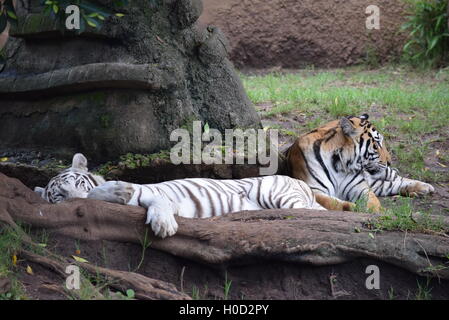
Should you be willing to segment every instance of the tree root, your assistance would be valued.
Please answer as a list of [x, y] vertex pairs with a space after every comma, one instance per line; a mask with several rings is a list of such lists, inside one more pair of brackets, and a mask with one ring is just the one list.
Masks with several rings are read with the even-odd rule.
[[[436, 234], [406, 233], [399, 231], [372, 231], [367, 226], [374, 215], [349, 212], [292, 209], [290, 210], [268, 210], [234, 213], [223, 217], [208, 219], [191, 219], [177, 218], [179, 227], [177, 235], [163, 240], [152, 236], [150, 238], [152, 248], [202, 263], [220, 266], [232, 264], [253, 263], [263, 260], [276, 260], [320, 266], [338, 264], [361, 258], [369, 258], [395, 265], [422, 276], [433, 276], [449, 280], [449, 271], [447, 257], [449, 250], [449, 238]], [[18, 181], [0, 174], [0, 221], [21, 221], [65, 236], [86, 240], [106, 240], [141, 244], [148, 227], [144, 224], [146, 212], [143, 208], [114, 204], [88, 199], [76, 199], [55, 205], [47, 203]], [[129, 283], [137, 285], [141, 279], [133, 276]], [[152, 285], [157, 288], [153, 281]]]

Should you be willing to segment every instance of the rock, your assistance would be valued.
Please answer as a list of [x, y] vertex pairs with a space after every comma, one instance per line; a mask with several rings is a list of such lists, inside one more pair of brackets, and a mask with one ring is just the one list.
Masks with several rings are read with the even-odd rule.
[[[406, 41], [406, 33], [400, 32], [400, 26], [405, 20], [405, 4], [400, 1], [381, 0], [374, 2], [367, 0], [340, 1], [336, 0], [275, 0], [271, 1], [261, 0], [244, 1], [236, 0], [207, 0], [204, 5], [204, 13], [199, 20], [206, 24], [214, 24], [221, 28], [231, 42], [230, 52], [231, 60], [240, 68], [268, 68], [272, 67], [293, 68], [302, 68], [306, 66], [325, 67], [335, 67], [359, 63], [363, 61], [382, 62], [397, 58], [401, 55], [403, 45]], [[365, 24], [366, 19], [369, 15], [365, 13], [366, 7], [374, 4], [380, 8], [380, 30], [367, 30]]]
[[226, 41], [222, 33], [215, 28], [212, 32], [199, 26], [196, 21], [201, 14], [202, 2], [198, 0], [157, 1], [155, 6], [144, 0], [135, 0], [131, 6], [120, 9], [126, 15], [122, 18], [112, 17], [106, 19], [101, 30], [90, 28], [78, 36], [69, 33], [61, 34], [53, 21], [39, 13], [42, 9], [33, 5], [28, 9], [18, 3], [19, 24], [6, 46], [6, 53], [9, 58], [6, 66], [0, 74], [0, 104], [7, 107], [0, 109], [0, 149], [34, 151], [40, 151], [58, 158], [70, 159], [74, 152], [82, 152], [93, 162], [116, 160], [119, 155], [129, 153], [151, 153], [171, 148], [170, 134], [174, 129], [192, 126], [192, 121], [198, 120], [222, 131], [228, 128], [260, 128], [260, 119], [245, 93], [241, 82], [227, 56]]
[[203, 9], [203, 5], [201, 0], [178, 0], [176, 3], [177, 20], [181, 29], [185, 29], [195, 23], [201, 15]]

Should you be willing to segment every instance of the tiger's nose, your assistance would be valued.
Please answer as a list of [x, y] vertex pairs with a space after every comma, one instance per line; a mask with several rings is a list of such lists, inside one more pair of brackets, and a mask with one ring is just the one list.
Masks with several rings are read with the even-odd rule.
[[391, 162], [389, 161], [387, 161], [387, 166], [390, 166], [391, 164]]

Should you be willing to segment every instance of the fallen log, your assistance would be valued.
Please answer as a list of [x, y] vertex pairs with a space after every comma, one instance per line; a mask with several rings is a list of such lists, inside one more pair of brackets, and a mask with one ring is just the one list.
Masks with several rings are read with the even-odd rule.
[[449, 251], [449, 239], [443, 235], [392, 231], [375, 232], [368, 227], [374, 215], [349, 212], [320, 211], [296, 209], [288, 210], [268, 210], [234, 213], [223, 217], [208, 219], [186, 219], [178, 217], [179, 230], [175, 236], [163, 240], [150, 235], [148, 240], [143, 238], [152, 231], [144, 224], [146, 211], [142, 208], [118, 205], [90, 199], [75, 199], [56, 205], [46, 203], [19, 181], [0, 174], [0, 221], [11, 223], [18, 221], [28, 223], [35, 227], [45, 228], [51, 232], [83, 240], [106, 240], [139, 243], [149, 240], [153, 249], [161, 250], [177, 256], [212, 265], [227, 265], [249, 263], [264, 260], [285, 261], [319, 266], [339, 264], [360, 258], [368, 258], [392, 264], [420, 275], [428, 275], [449, 280], [449, 270], [446, 264]]

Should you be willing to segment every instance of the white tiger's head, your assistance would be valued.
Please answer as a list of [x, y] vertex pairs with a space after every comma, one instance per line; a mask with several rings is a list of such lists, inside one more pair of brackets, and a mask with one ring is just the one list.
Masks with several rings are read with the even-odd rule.
[[72, 166], [51, 179], [45, 188], [39, 187], [35, 187], [34, 191], [38, 193], [42, 198], [52, 203], [58, 203], [71, 198], [87, 198], [88, 191], [106, 182], [103, 177], [89, 173], [87, 166], [87, 159], [83, 154], [78, 153], [73, 156]]

